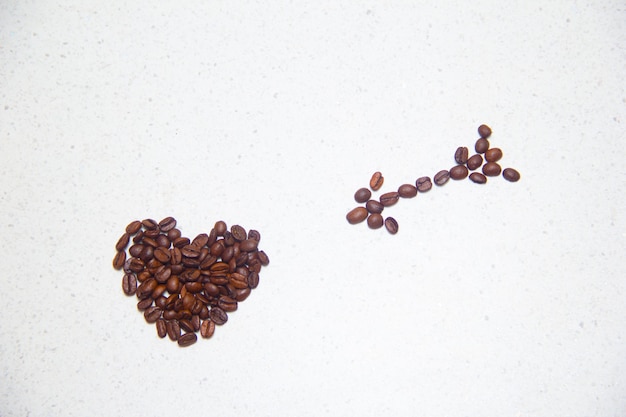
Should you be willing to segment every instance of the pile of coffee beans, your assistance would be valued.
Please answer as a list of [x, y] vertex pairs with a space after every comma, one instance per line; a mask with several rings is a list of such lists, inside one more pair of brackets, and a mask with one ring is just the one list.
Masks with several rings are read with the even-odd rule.
[[117, 270], [123, 270], [122, 289], [127, 296], [135, 295], [138, 299], [137, 308], [142, 311], [147, 322], [155, 324], [159, 338], [167, 337], [183, 348], [197, 342], [197, 331], [204, 338], [211, 338], [217, 326], [225, 324], [228, 319], [228, 314], [237, 310], [239, 302], [243, 302], [258, 285], [260, 269], [269, 264], [269, 258], [258, 246], [261, 236], [257, 230], [246, 231], [241, 225], [232, 225], [229, 231], [224, 221], [216, 222], [210, 233], [199, 234], [193, 240], [182, 236], [174, 217], [168, 217], [158, 222], [151, 219], [131, 221], [115, 246], [116, 254], [113, 260], [113, 267]]
[[[432, 185], [443, 186], [451, 179], [456, 181], [468, 178], [473, 182], [479, 184], [485, 184], [488, 177], [495, 177], [501, 174], [503, 178], [513, 183], [520, 179], [520, 173], [513, 168], [507, 168], [503, 170], [499, 163], [503, 155], [501, 148], [492, 148], [489, 141], [493, 130], [488, 126], [482, 123], [478, 128], [479, 137], [476, 141], [474, 146], [475, 154], [470, 156], [470, 150], [466, 147], [458, 147], [454, 155], [456, 166], [438, 171], [432, 178], [425, 176], [419, 177], [414, 184], [401, 184], [396, 191], [383, 192], [377, 200], [372, 198], [372, 192], [382, 189], [384, 178], [381, 172], [375, 172], [370, 179], [369, 189], [365, 187], [357, 190], [354, 195], [355, 202], [363, 205], [350, 210], [345, 217], [350, 224], [356, 224], [367, 220], [368, 226], [372, 229], [379, 229], [384, 225], [389, 233], [394, 234], [398, 233], [398, 222], [392, 217], [387, 217], [383, 220], [382, 210], [395, 204], [401, 199], [410, 199], [421, 193], [425, 193], [432, 189]], [[480, 167], [482, 172], [476, 172]]]

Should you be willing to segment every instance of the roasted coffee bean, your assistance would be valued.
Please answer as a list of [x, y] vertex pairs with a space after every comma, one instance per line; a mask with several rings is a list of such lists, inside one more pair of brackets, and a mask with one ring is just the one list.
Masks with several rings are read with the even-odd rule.
[[137, 289], [137, 278], [135, 274], [133, 273], [127, 273], [123, 276], [122, 285], [123, 291], [126, 295], [131, 296], [135, 294]]
[[485, 138], [481, 138], [476, 141], [475, 146], [475, 150], [478, 154], [482, 154], [486, 152], [489, 148], [490, 145], [488, 140]]
[[521, 178], [520, 173], [516, 170], [512, 168], [507, 168], [503, 170], [502, 175], [505, 179], [511, 182], [516, 182]]
[[384, 206], [379, 201], [375, 200], [369, 200], [366, 204], [366, 210], [370, 213], [380, 213], [384, 210]]
[[197, 336], [194, 332], [190, 332], [184, 334], [179, 337], [177, 342], [180, 347], [187, 347], [197, 342]]
[[198, 293], [202, 291], [203, 289], [203, 284], [200, 282], [195, 281], [197, 282], [188, 282], [184, 285], [189, 293]]
[[144, 245], [142, 251], [139, 255], [139, 258], [146, 263], [152, 259], [153, 257], [154, 252], [154, 248], [153, 247], [148, 245]]
[[115, 247], [117, 251], [121, 251], [125, 250], [125, 249], [128, 244], [130, 240], [131, 235], [128, 233], [124, 233], [119, 239]]
[[485, 153], [485, 159], [489, 162], [496, 162], [500, 160], [502, 158], [503, 154], [501, 149], [497, 148], [489, 148]]
[[218, 258], [217, 257], [212, 255], [209, 255], [200, 263], [199, 268], [203, 270], [209, 269], [211, 265], [215, 263], [216, 262]]
[[234, 256], [234, 250], [235, 252], [234, 246], [227, 246], [224, 250], [222, 254], [222, 258], [223, 262], [229, 263], [230, 261]]
[[180, 329], [186, 332], [194, 332], [194, 329], [192, 324], [190, 320], [184, 319], [179, 320]]
[[387, 230], [390, 234], [396, 234], [398, 231], [398, 224], [396, 220], [392, 217], [387, 217], [384, 223]]
[[176, 341], [179, 339], [181, 332], [180, 326], [177, 320], [166, 321], [166, 328], [168, 336], [172, 341]]
[[369, 227], [372, 229], [377, 229], [383, 226], [383, 217], [381, 214], [377, 213], [373, 213], [372, 215], [371, 213], [367, 219], [368, 228]]
[[262, 266], [266, 266], [270, 263], [269, 258], [266, 253], [262, 250], [260, 251], [258, 251], [258, 258]]
[[144, 219], [142, 222], [143, 227], [147, 230], [154, 230], [158, 228], [158, 224], [155, 220], [151, 219]]
[[246, 239], [247, 237], [247, 233], [245, 229], [241, 226], [239, 225], [235, 225], [231, 226], [231, 233], [234, 238], [238, 241], [242, 241]]
[[402, 184], [398, 189], [398, 193], [400, 197], [405, 198], [411, 198], [416, 196], [418, 191], [416, 187], [414, 185], [410, 184]]
[[369, 200], [372, 194], [370, 190], [367, 188], [360, 188], [355, 192], [354, 197], [355, 201], [358, 203], [364, 203]]
[[141, 299], [137, 304], [137, 309], [141, 311], [143, 311], [147, 309], [152, 306], [153, 300], [150, 298], [143, 298], [145, 299]]
[[150, 307], [144, 311], [144, 316], [145, 320], [149, 323], [153, 323], [157, 321], [161, 316], [162, 312], [162, 310], [155, 306]]
[[372, 176], [369, 183], [370, 187], [373, 191], [375, 191], [379, 190], [382, 186], [384, 182], [384, 178], [381, 173], [382, 172], [375, 172]]
[[450, 178], [450, 174], [448, 170], [440, 170], [434, 177], [434, 183], [439, 186], [442, 186], [447, 183]]
[[243, 302], [251, 293], [251, 288], [241, 288], [243, 289], [238, 289], [236, 290], [234, 295], [235, 299], [239, 302]]
[[486, 176], [481, 173], [477, 172], [473, 172], [473, 173], [469, 175], [469, 179], [475, 183], [481, 184], [485, 184], [487, 181], [487, 180]]
[[[164, 310], [167, 308], [167, 298], [163, 295], [161, 295], [161, 296], [155, 299], [154, 300], [154, 304], [161, 309]], [[155, 291], [157, 291], [156, 288]], [[157, 289], [159, 288], [158, 286]]]
[[157, 300], [158, 299], [164, 294], [166, 290], [166, 286], [163, 284], [158, 284], [153, 291], [150, 296], [153, 300]]
[[126, 255], [125, 251], [118, 251], [115, 256], [112, 263], [114, 269], [119, 270], [123, 268], [125, 264], [126, 259]]
[[191, 323], [194, 330], [194, 332], [196, 332], [200, 330], [201, 323], [200, 318], [198, 315], [193, 315], [191, 319]]
[[144, 232], [143, 230], [139, 230], [133, 238], [133, 243], [140, 243], [144, 236]]
[[143, 250], [144, 246], [141, 244], [138, 243], [133, 245], [129, 248], [129, 254], [133, 257], [138, 257], [141, 253]]
[[180, 249], [176, 247], [172, 248], [170, 248], [170, 262], [172, 265], [176, 265], [181, 263], [182, 261], [182, 253]]
[[142, 227], [142, 223], [140, 221], [136, 220], [127, 225], [126, 229], [126, 232], [132, 235], [136, 234], [141, 228]]
[[487, 176], [491, 176], [491, 177], [500, 175], [501, 171], [501, 169], [500, 165], [494, 162], [487, 162], [482, 168], [483, 174]]
[[248, 274], [247, 279], [247, 281], [249, 288], [253, 289], [258, 287], [259, 281], [259, 276], [258, 272], [252, 271]]
[[201, 336], [204, 338], [209, 338], [214, 335], [215, 329], [215, 323], [213, 322], [209, 319], [210, 320], [205, 320], [201, 323], [200, 332]]
[[137, 296], [142, 299], [150, 296], [156, 287], [157, 287], [158, 283], [155, 278], [150, 278], [144, 282], [140, 285], [138, 286], [137, 291]]
[[481, 124], [478, 128], [478, 132], [480, 136], [480, 137], [485, 139], [489, 138], [492, 133], [492, 131], [490, 127], [484, 124]]
[[227, 230], [227, 226], [225, 222], [223, 221], [217, 221], [214, 226], [217, 236], [223, 236], [224, 234]]
[[180, 249], [183, 256], [183, 257], [192, 258], [196, 258], [198, 257], [200, 253], [197, 247], [193, 245], [189, 244], [190, 245], [186, 245], [181, 248]]
[[143, 239], [148, 238], [152, 239], [154, 240], [160, 233], [160, 232], [157, 227], [156, 229], [149, 230], [145, 230], [144, 232]]
[[238, 306], [237, 301], [231, 298], [226, 296], [223, 296], [219, 298], [218, 303], [219, 308], [220, 308], [226, 312], [233, 312], [237, 310]]
[[357, 207], [352, 210], [346, 215], [347, 221], [351, 224], [355, 224], [359, 223], [363, 221], [367, 218], [368, 214], [367, 208], [363, 207]]
[[201, 233], [195, 237], [191, 243], [191, 245], [197, 248], [198, 250], [207, 244], [209, 237], [206, 233]]
[[456, 150], [454, 158], [456, 162], [461, 165], [466, 163], [468, 159], [469, 155], [469, 151], [467, 147], [460, 147]]
[[172, 217], [167, 217], [163, 219], [158, 223], [158, 224], [161, 231], [163, 232], [167, 232], [176, 227], [176, 220]]
[[219, 240], [217, 241], [211, 245], [210, 250], [210, 254], [214, 256], [219, 257], [221, 256], [224, 250], [225, 246], [223, 240]]
[[171, 245], [171, 242], [169, 238], [168, 238], [166, 234], [158, 234], [160, 235], [155, 238], [158, 247], [161, 247], [168, 250]]
[[182, 235], [180, 230], [176, 228], [173, 228], [167, 232], [167, 236], [170, 241], [173, 241], [178, 238]]
[[256, 250], [258, 246], [258, 241], [253, 239], [247, 239], [243, 241], [242, 241], [240, 245], [240, 250], [246, 252], [251, 252]]
[[157, 319], [155, 324], [156, 326], [157, 334], [159, 338], [164, 338], [167, 334], [167, 329], [165, 320], [161, 318], [160, 318], [158, 319]]
[[173, 246], [180, 249], [181, 248], [185, 246], [190, 245], [190, 239], [185, 237], [180, 237], [178, 238], [173, 240], [172, 243]]
[[223, 240], [226, 246], [231, 246], [235, 244], [236, 240], [230, 231], [225, 231], [224, 234]]
[[469, 170], [475, 170], [480, 167], [483, 163], [483, 158], [480, 154], [476, 154], [474, 155], [468, 159], [467, 164], [466, 164]]
[[225, 311], [218, 307], [212, 307], [210, 311], [210, 317], [213, 322], [217, 325], [222, 325], [226, 323], [228, 319], [228, 315]]
[[466, 166], [464, 165], [458, 165], [453, 167], [452, 167], [449, 172], [450, 178], [454, 180], [460, 180], [465, 179], [468, 175], [468, 170]]
[[424, 176], [419, 178], [416, 180], [416, 187], [418, 191], [423, 193], [428, 191], [432, 188], [432, 184], [431, 180], [428, 176]]
[[173, 309], [168, 309], [169, 307], [169, 305], [163, 313], [162, 317], [166, 320], [174, 320], [179, 318], [179, 315], [177, 311]]
[[136, 258], [131, 258], [129, 269], [133, 272], [134, 272], [138, 273], [143, 271], [145, 267], [145, 263], [140, 259]]
[[170, 258], [170, 250], [164, 247], [160, 246], [154, 250], [153, 256], [158, 260], [163, 263], [169, 262]]
[[261, 236], [260, 232], [256, 230], [252, 229], [248, 231], [248, 239], [252, 239], [258, 241], [256, 242], [260, 242]]
[[391, 191], [393, 192], [388, 192], [381, 195], [379, 199], [380, 202], [383, 206], [388, 207], [393, 205], [397, 203], [399, 199], [399, 193], [396, 191]]

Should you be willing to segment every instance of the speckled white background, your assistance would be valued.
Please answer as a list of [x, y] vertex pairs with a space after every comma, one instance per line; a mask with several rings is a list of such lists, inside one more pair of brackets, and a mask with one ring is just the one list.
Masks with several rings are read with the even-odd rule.
[[[624, 141], [626, 137], [626, 6], [623, 1], [452, 1], [182, 2], [9, 1], [0, 2], [0, 230], [2, 317], [0, 321], [0, 416], [135, 416], [210, 415], [233, 416], [400, 416], [623, 417], [626, 413], [626, 242]], [[174, 215], [186, 236], [208, 231], [217, 219], [258, 229], [272, 264], [261, 272], [261, 285], [209, 342], [203, 340], [186, 350], [159, 338], [120, 289], [121, 275], [110, 267], [116, 241], [130, 220]], [[473, 145], [478, 124], [493, 126], [492, 145], [504, 149], [503, 165], [517, 167], [524, 177], [515, 185], [496, 177], [483, 187], [467, 181], [450, 183], [387, 210], [401, 225], [397, 236], [347, 224], [344, 214], [355, 205], [351, 195], [378, 169], [386, 176], [384, 191], [452, 166], [455, 147]]]

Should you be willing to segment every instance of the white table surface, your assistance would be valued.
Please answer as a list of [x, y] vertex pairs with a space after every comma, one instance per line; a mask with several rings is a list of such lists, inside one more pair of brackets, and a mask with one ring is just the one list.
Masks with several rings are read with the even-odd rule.
[[[0, 416], [450, 416], [623, 417], [626, 413], [626, 164], [626, 4], [622, 1], [480, 1], [152, 2], [8, 1], [0, 2], [0, 215], [3, 317], [0, 321]], [[174, 216], [187, 237], [209, 231], [217, 219], [259, 230], [271, 264], [261, 271], [261, 284], [213, 337], [185, 349], [159, 338], [121, 289], [121, 274], [110, 267], [116, 241], [130, 220]], [[518, 168], [523, 178], [516, 184], [495, 177], [483, 186], [458, 180], [385, 210], [401, 225], [398, 235], [346, 223], [345, 214], [356, 205], [352, 194], [378, 170], [385, 176], [384, 191], [452, 166], [455, 148], [473, 145], [481, 122], [493, 127], [492, 145], [504, 149], [502, 165]]]

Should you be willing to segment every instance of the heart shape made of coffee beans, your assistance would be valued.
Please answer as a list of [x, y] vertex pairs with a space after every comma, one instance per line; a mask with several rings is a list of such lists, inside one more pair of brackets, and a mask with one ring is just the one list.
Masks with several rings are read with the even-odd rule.
[[259, 249], [260, 233], [255, 230], [246, 231], [241, 225], [233, 225], [229, 231], [225, 221], [217, 221], [209, 234], [201, 233], [192, 240], [182, 236], [174, 217], [166, 217], [158, 223], [152, 219], [136, 220], [129, 224], [115, 246], [117, 252], [113, 260], [113, 267], [117, 270], [123, 270], [122, 289], [127, 296], [135, 295], [138, 299], [137, 308], [142, 311], [147, 322], [155, 324], [158, 336], [162, 338], [168, 337], [183, 348], [197, 342], [197, 331], [204, 338], [210, 338], [214, 333], [215, 327], [227, 323], [229, 313], [236, 311], [239, 303], [244, 301], [259, 284], [259, 274], [262, 267], [269, 265], [269, 259], [265, 252]]

